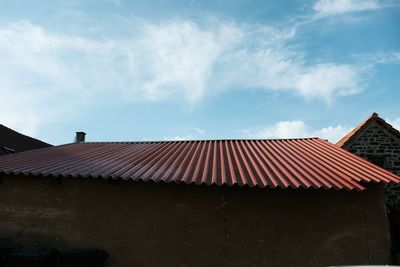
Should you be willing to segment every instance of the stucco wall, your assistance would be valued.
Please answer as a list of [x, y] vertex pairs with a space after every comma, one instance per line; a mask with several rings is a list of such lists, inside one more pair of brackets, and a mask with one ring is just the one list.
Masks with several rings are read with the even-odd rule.
[[389, 245], [388, 227], [384, 207], [382, 187], [374, 186], [363, 192], [352, 191], [256, 189], [125, 182], [111, 183], [103, 180], [85, 179], [65, 179], [59, 184], [43, 178], [4, 177], [0, 189], [0, 246], [54, 246], [60, 249], [75, 247], [93, 247], [106, 249], [111, 254], [106, 266], [292, 266], [321, 266], [345, 264], [384, 264], [389, 262]]

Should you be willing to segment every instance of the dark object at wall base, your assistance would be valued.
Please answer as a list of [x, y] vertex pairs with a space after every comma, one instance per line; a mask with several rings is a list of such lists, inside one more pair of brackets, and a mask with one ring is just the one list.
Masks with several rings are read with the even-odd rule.
[[99, 249], [73, 249], [61, 253], [59, 260], [59, 264], [56, 266], [63, 267], [100, 267], [105, 261], [108, 257], [108, 253], [106, 251]]
[[0, 267], [73, 267], [101, 267], [108, 257], [108, 253], [106, 251], [99, 249], [73, 249], [61, 252], [55, 249], [20, 249], [0, 248]]
[[0, 267], [5, 267], [6, 262], [6, 258], [8, 254], [9, 254], [11, 250], [7, 248], [0, 248]]
[[391, 233], [391, 242], [392, 240], [391, 249], [391, 254], [392, 264], [400, 264], [400, 210], [396, 207], [390, 207], [390, 212], [388, 215], [390, 223]]
[[5, 262], [4, 266], [7, 267], [50, 267], [54, 266], [58, 257], [59, 253], [56, 249], [20, 249], [18, 250], [11, 250], [5, 257]]

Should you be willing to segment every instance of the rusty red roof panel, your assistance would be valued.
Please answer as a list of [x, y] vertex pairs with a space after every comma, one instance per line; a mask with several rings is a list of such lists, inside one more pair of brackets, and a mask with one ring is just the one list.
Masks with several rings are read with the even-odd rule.
[[75, 143], [14, 154], [0, 157], [0, 173], [6, 174], [63, 177], [84, 177], [112, 179], [173, 182], [190, 184], [256, 186], [263, 188], [267, 187], [296, 188], [356, 189], [363, 190], [362, 182], [400, 182], [400, 177], [370, 163], [324, 140], [315, 138], [305, 139], [259, 140], [224, 140], [145, 142], [113, 142]]

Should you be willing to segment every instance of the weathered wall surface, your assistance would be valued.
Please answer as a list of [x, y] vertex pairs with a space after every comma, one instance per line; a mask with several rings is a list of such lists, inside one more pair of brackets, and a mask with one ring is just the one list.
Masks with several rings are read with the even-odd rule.
[[124, 182], [115, 184], [105, 181], [90, 179], [64, 179], [60, 185], [44, 178], [4, 177], [0, 190], [0, 246], [54, 246], [59, 249], [75, 247], [95, 247], [107, 250], [110, 254], [107, 266], [293, 266], [322, 266], [346, 264], [387, 264], [389, 260], [389, 245], [388, 227], [384, 207], [382, 187], [376, 185], [363, 192], [316, 190], [271, 190], [183, 185]]
[[[400, 143], [397, 138], [390, 133], [377, 122], [373, 122], [368, 125], [366, 129], [344, 147], [346, 150], [373, 162], [374, 157], [379, 159], [380, 158], [384, 160], [382, 167], [400, 176]], [[386, 201], [391, 225], [392, 241], [392, 255], [393, 263], [400, 264], [400, 184], [388, 184], [385, 189]]]

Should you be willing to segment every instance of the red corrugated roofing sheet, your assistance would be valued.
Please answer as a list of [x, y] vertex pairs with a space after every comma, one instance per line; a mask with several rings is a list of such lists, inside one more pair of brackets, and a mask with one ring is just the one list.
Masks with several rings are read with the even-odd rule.
[[307, 139], [273, 140], [225, 140], [146, 142], [77, 143], [25, 152], [13, 155], [9, 155], [0, 157], [0, 173], [7, 174], [64, 177], [79, 177], [108, 178], [128, 180], [141, 180], [145, 181], [185, 183], [247, 186], [293, 188], [306, 188], [365, 189], [359, 182], [400, 182], [399, 177], [360, 158], [326, 141], [316, 138]]

